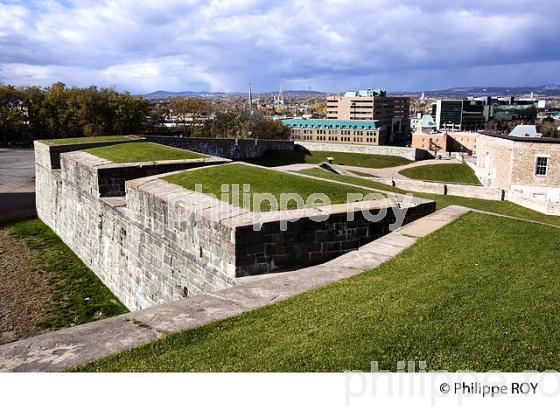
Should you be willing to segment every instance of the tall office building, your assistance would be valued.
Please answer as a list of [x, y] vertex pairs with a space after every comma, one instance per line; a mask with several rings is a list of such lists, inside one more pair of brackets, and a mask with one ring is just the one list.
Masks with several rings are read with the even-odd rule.
[[487, 122], [491, 120], [502, 121], [510, 121], [521, 120], [530, 122], [536, 120], [537, 110], [537, 100], [531, 99], [517, 99], [513, 97], [469, 97], [468, 99], [456, 100], [439, 100], [432, 105], [432, 115], [435, 119], [437, 129], [444, 130], [452, 130], [475, 131], [480, 130], [485, 128]]
[[342, 96], [329, 96], [327, 99], [327, 118], [341, 120], [366, 120], [371, 121], [375, 120], [380, 121], [381, 125], [385, 128], [390, 139], [396, 139], [407, 135], [409, 127], [409, 117], [410, 101], [409, 97], [388, 96], [384, 90], [370, 89], [353, 92], [347, 92]]

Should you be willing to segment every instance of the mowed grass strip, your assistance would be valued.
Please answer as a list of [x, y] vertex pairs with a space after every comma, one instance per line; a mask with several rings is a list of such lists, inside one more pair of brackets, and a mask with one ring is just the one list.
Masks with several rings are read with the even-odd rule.
[[[53, 330], [73, 326], [129, 312], [128, 310], [88, 267], [71, 251], [53, 231], [38, 218], [3, 224], [0, 228], [7, 229], [10, 234], [23, 239], [29, 248], [38, 251], [39, 256], [36, 262], [37, 267], [48, 275], [52, 291], [52, 302], [47, 312], [45, 312], [46, 320], [40, 324], [41, 327]], [[33, 292], [33, 288], [28, 291]]]
[[[240, 193], [243, 194], [243, 185], [248, 184], [250, 188], [248, 205], [241, 200], [238, 205], [254, 211], [266, 212], [271, 210], [271, 201], [262, 201], [259, 208], [254, 208], [254, 194], [271, 194], [280, 203], [280, 194], [299, 194], [306, 203], [311, 194], [321, 193], [327, 196], [331, 204], [346, 203], [349, 194], [356, 193], [366, 195], [372, 192], [367, 190], [324, 181], [320, 181], [305, 177], [244, 164], [236, 163], [202, 168], [183, 172], [162, 178], [166, 181], [181, 186], [190, 190], [195, 190], [197, 184], [201, 185], [203, 193], [211, 194], [222, 200], [222, 185], [227, 183], [229, 194], [227, 200], [230, 204], [234, 203], [232, 192], [232, 185], [237, 185]], [[296, 209], [297, 201], [289, 200], [286, 209]], [[304, 205], [323, 205], [320, 201], [313, 204], [308, 203]]]
[[338, 175], [321, 169], [315, 168], [315, 169], [296, 171], [299, 173], [323, 178], [344, 183], [352, 184], [375, 189], [404, 194], [409, 193], [415, 196], [436, 201], [436, 208], [441, 209], [451, 205], [456, 205], [463, 206], [482, 211], [545, 223], [556, 225], [560, 226], [560, 217], [546, 215], [536, 211], [521, 206], [508, 201], [486, 200], [482, 199], [443, 195], [415, 192], [407, 191], [371, 180], [360, 177], [355, 177]]
[[253, 159], [247, 162], [269, 167], [286, 165], [298, 163], [318, 163], [326, 161], [328, 157], [333, 157], [333, 164], [344, 165], [357, 166], [369, 168], [383, 168], [404, 165], [413, 162], [413, 161], [400, 157], [358, 153], [318, 151], [303, 152], [301, 151], [281, 151], [271, 150], [264, 153], [262, 157]]
[[101, 158], [117, 163], [143, 162], [152, 161], [175, 160], [182, 160], [202, 158], [207, 157], [206, 155], [190, 151], [150, 142], [133, 142], [89, 149], [86, 152]]
[[377, 268], [347, 279], [301, 294], [278, 303], [195, 329], [170, 335], [160, 340], [85, 366], [82, 371], [320, 371], [370, 370], [371, 362], [378, 361], [380, 369], [396, 371], [397, 362], [405, 360], [426, 361], [428, 370], [510, 371], [560, 369], [560, 314], [560, 266], [557, 262], [560, 255], [558, 244], [548, 239], [558, 235], [557, 228], [475, 213], [471, 213], [418, 242], [398, 256]]
[[466, 184], [476, 185], [480, 185], [480, 181], [476, 176], [472, 168], [465, 164], [434, 164], [430, 165], [425, 165], [411, 168], [407, 168], [399, 171], [400, 174], [410, 178], [419, 180], [443, 182]]
[[138, 139], [138, 137], [132, 136], [98, 136], [96, 137], [87, 137], [67, 138], [57, 139], [41, 140], [41, 142], [51, 145], [79, 144], [107, 142], [124, 141]]

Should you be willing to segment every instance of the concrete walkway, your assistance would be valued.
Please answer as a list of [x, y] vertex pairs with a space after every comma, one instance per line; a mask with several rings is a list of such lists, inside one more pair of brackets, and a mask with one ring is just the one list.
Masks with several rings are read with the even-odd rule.
[[36, 216], [35, 201], [35, 178], [34, 151], [31, 149], [16, 149], [0, 148], [0, 221], [8, 220], [23, 217]]
[[451, 206], [408, 224], [404, 227], [362, 247], [323, 264], [294, 271], [249, 277], [241, 280], [239, 285], [211, 294], [195, 296], [184, 300], [46, 334], [0, 346], [0, 371], [57, 371], [80, 365], [160, 338], [168, 333], [191, 329], [213, 321], [228, 318], [249, 310], [275, 303], [313, 288], [346, 278], [376, 267], [388, 261], [415, 243], [417, 239], [425, 236], [468, 212], [467, 208]]
[[350, 171], [355, 171], [383, 178], [406, 179], [411, 179], [399, 173], [401, 170], [427, 165], [457, 164], [462, 162], [454, 159], [450, 160], [442, 160], [434, 159], [432, 160], [427, 160], [419, 161], [404, 165], [394, 167], [382, 168], [368, 168], [352, 166], [342, 165], [341, 167]]
[[[455, 164], [459, 164], [462, 162], [456, 159], [444, 160], [433, 159], [431, 160], [427, 160], [419, 161], [404, 165], [394, 167], [382, 168], [369, 168], [345, 165], [339, 165], [339, 167], [352, 171], [368, 174], [373, 176], [383, 178], [406, 179], [411, 179], [399, 173], [399, 172], [404, 169], [427, 165]], [[293, 164], [275, 167], [274, 169], [285, 171], [296, 171], [313, 168], [318, 164], [297, 163], [299, 164]]]
[[282, 171], [297, 171], [307, 169], [311, 169], [317, 166], [319, 164], [300, 163], [296, 163], [298, 164], [291, 164], [282, 166], [272, 167], [275, 169]]

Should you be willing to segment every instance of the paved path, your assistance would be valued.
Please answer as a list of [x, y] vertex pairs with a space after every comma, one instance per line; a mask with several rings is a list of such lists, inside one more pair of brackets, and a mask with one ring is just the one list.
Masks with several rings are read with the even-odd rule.
[[382, 178], [407, 179], [411, 179], [399, 173], [402, 170], [415, 167], [427, 165], [457, 164], [458, 164], [462, 161], [454, 160], [440, 160], [434, 159], [432, 160], [426, 160], [415, 162], [408, 164], [394, 167], [382, 168], [368, 168], [352, 166], [342, 165], [341, 167], [350, 171], [355, 171], [368, 174]]
[[33, 149], [8, 149], [0, 148], [0, 221], [21, 217], [32, 216], [36, 214], [35, 205], [35, 179], [34, 156]]
[[295, 171], [307, 169], [311, 169], [317, 166], [319, 164], [300, 163], [296, 163], [298, 164], [292, 164], [281, 166], [274, 167], [274, 169], [280, 170], [283, 171]]
[[[369, 168], [345, 165], [337, 165], [340, 167], [350, 171], [354, 171], [382, 178], [407, 179], [411, 179], [399, 173], [399, 172], [404, 169], [427, 165], [454, 164], [458, 164], [462, 162], [454, 159], [448, 160], [442, 160], [434, 159], [432, 160], [427, 160], [419, 161], [404, 165], [394, 167], [382, 168]], [[273, 168], [284, 171], [296, 171], [313, 168], [318, 164], [297, 163], [299, 164], [293, 164], [275, 167]]]
[[202, 295], [103, 320], [69, 328], [0, 346], [0, 371], [56, 371], [76, 366], [161, 338], [164, 334], [195, 328], [210, 322], [234, 316], [246, 311], [271, 304], [303, 292], [374, 268], [391, 259], [423, 237], [449, 223], [466, 213], [468, 209], [461, 207], [451, 206], [410, 223], [402, 228], [364, 246], [323, 264], [289, 272], [255, 276], [241, 279], [238, 285], [212, 294]]

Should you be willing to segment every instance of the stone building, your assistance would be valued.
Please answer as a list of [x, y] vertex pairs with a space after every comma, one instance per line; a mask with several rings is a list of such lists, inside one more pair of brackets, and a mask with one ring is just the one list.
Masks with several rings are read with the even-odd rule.
[[482, 184], [486, 186], [504, 189], [508, 191], [508, 199], [521, 205], [549, 214], [560, 215], [560, 139], [536, 137], [497, 136], [485, 134], [478, 134], [474, 167], [476, 173]]
[[291, 128], [291, 140], [296, 141], [331, 143], [356, 144], [373, 145], [384, 145], [386, 133], [386, 129], [381, 125], [380, 121], [361, 121], [341, 120], [307, 119], [289, 119], [281, 121], [287, 126]]
[[472, 155], [476, 148], [478, 133], [466, 132], [424, 132], [420, 129], [413, 133], [411, 147], [419, 149], [423, 149], [434, 155], [446, 153], [464, 153], [468, 155]]

